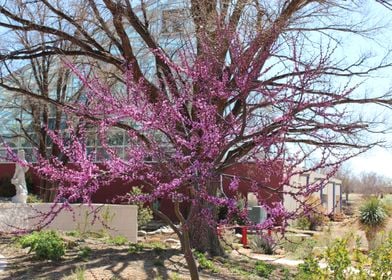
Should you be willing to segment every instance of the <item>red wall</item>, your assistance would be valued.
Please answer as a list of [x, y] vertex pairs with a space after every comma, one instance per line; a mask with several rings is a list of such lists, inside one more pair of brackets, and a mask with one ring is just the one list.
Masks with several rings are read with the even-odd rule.
[[[282, 165], [278, 162], [275, 168], [268, 168], [268, 170], [274, 169], [274, 174], [267, 174], [253, 163], [241, 163], [232, 166], [224, 170], [224, 174], [227, 174], [244, 178], [249, 178], [258, 182], [257, 190], [263, 203], [269, 205], [273, 202], [282, 201], [283, 197], [281, 193], [273, 191], [267, 188], [279, 190], [279, 182], [281, 181], [282, 171]], [[98, 203], [115, 203], [117, 196], [125, 195], [127, 193], [135, 186], [143, 186], [142, 182], [122, 182], [119, 180], [108, 186], [101, 187], [92, 197], [93, 202]], [[173, 219], [175, 217], [172, 202], [168, 199], [162, 199], [160, 202], [160, 209]], [[0, 164], [0, 176], [3, 177], [7, 176], [10, 178], [13, 176], [15, 168], [15, 164], [11, 163], [7, 163], [3, 164]], [[251, 192], [251, 184], [250, 180], [244, 179], [240, 179], [238, 193], [241, 193], [245, 198], [248, 192]], [[228, 187], [231, 180], [228, 176], [223, 176], [223, 185], [224, 191], [228, 196], [232, 197], [236, 196], [236, 192], [230, 191]], [[39, 193], [39, 178], [30, 171], [29, 172], [32, 177], [34, 185], [33, 192], [35, 193]], [[188, 202], [181, 205], [182, 210], [186, 213], [189, 207]]]
[[[277, 163], [273, 174], [266, 174], [253, 163], [240, 163], [232, 166], [224, 170], [224, 174], [248, 178], [258, 182], [257, 190], [262, 203], [269, 205], [274, 202], [278, 202], [283, 200], [283, 194], [279, 190], [279, 184], [281, 180], [282, 172], [282, 164]], [[117, 182], [107, 186], [103, 187], [98, 190], [93, 197], [93, 201], [97, 203], [111, 203], [116, 196], [125, 194], [130, 191], [133, 186], [141, 186], [143, 182], [133, 182], [127, 183], [121, 182]], [[228, 187], [231, 181], [228, 176], [223, 176], [223, 186], [225, 194], [233, 198], [237, 193], [241, 193], [246, 198], [248, 192], [252, 192], [251, 187], [251, 180], [240, 179], [238, 192], [230, 191]], [[165, 198], [160, 201], [160, 210], [167, 214], [170, 218], [175, 219], [173, 203], [168, 199]], [[184, 203], [180, 206], [185, 215], [189, 209], [189, 203]], [[276, 192], [269, 189], [270, 188], [277, 190]]]

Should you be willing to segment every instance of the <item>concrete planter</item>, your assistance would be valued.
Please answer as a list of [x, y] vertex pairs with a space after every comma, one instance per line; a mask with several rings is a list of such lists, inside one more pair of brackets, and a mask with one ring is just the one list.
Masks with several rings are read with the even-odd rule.
[[80, 204], [70, 204], [71, 209], [65, 209], [61, 211], [52, 219], [53, 216], [47, 216], [48, 213], [58, 210], [59, 206], [52, 203], [20, 204], [6, 203], [0, 203], [0, 232], [14, 232], [20, 230], [33, 230], [38, 228], [45, 224], [45, 228], [65, 231], [78, 230], [82, 232], [93, 232], [104, 231], [113, 236], [121, 235], [127, 237], [130, 242], [137, 242], [137, 206], [131, 205], [95, 204], [88, 205]]

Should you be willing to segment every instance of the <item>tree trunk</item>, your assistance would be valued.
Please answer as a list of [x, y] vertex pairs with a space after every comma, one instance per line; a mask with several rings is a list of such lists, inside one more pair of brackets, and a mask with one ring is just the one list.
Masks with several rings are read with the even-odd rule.
[[177, 235], [179, 239], [181, 244], [181, 248], [184, 254], [190, 275], [192, 280], [199, 280], [199, 273], [198, 269], [192, 250], [189, 233], [189, 229], [186, 227], [185, 222], [186, 222], [183, 216], [180, 211], [178, 201], [175, 205], [175, 212], [182, 226], [180, 227], [175, 226], [173, 222], [164, 214], [158, 210], [153, 209], [154, 213], [166, 222], [173, 230]]
[[[209, 219], [201, 215], [201, 210], [206, 207], [215, 208], [214, 206], [203, 203], [202, 205], [198, 204], [192, 204], [190, 212], [187, 220], [187, 224], [189, 228], [189, 231], [191, 247], [196, 250], [203, 253], [207, 252], [211, 256], [224, 256], [225, 254], [224, 250], [219, 241], [216, 227], [210, 226], [216, 222], [207, 220]], [[216, 218], [215, 212], [212, 218]]]
[[376, 238], [378, 231], [379, 230], [373, 229], [367, 229], [366, 231], [365, 229], [365, 234], [368, 244], [368, 251], [374, 250], [377, 246]]
[[180, 238], [181, 242], [181, 244], [190, 274], [192, 280], [199, 280], [199, 274], [196, 262], [192, 251], [191, 246], [189, 235], [188, 231], [183, 231], [182, 238]]

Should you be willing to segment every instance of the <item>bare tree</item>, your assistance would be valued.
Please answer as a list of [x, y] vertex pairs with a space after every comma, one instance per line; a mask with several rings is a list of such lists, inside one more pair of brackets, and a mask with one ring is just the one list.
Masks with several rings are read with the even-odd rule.
[[[61, 108], [56, 104], [64, 104], [79, 99], [81, 95], [81, 87], [74, 83], [72, 85], [72, 71], [62, 63], [60, 55], [48, 55], [46, 56], [30, 57], [24, 61], [4, 60], [1, 64], [0, 86], [7, 95], [7, 101], [3, 108], [11, 111], [18, 112], [14, 119], [20, 124], [16, 127], [7, 127], [9, 132], [8, 137], [23, 139], [25, 148], [29, 151], [28, 156], [33, 157], [33, 148], [38, 150], [39, 156], [46, 158], [53, 157], [61, 158], [61, 153], [57, 145], [51, 143], [47, 133], [47, 129], [58, 130], [65, 127], [66, 117]], [[46, 40], [46, 34], [42, 32], [30, 33], [24, 30], [14, 30], [7, 44], [29, 50], [33, 47], [42, 47], [49, 46]], [[53, 185], [43, 179], [40, 185], [40, 195], [44, 201], [52, 201], [55, 194], [55, 189]], [[60, 47], [64, 49], [71, 49], [69, 42], [63, 41], [55, 41], [50, 44], [51, 47]], [[43, 9], [34, 14], [29, 14], [44, 20], [48, 12]]]

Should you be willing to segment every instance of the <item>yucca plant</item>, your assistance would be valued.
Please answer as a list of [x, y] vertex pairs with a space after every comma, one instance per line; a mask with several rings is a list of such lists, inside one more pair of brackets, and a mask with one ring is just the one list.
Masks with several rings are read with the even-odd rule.
[[360, 212], [359, 221], [361, 228], [365, 231], [365, 235], [369, 246], [369, 250], [375, 249], [375, 242], [377, 233], [385, 228], [387, 217], [388, 217], [386, 209], [383, 203], [377, 198], [373, 197], [366, 201], [364, 205], [360, 208]]

